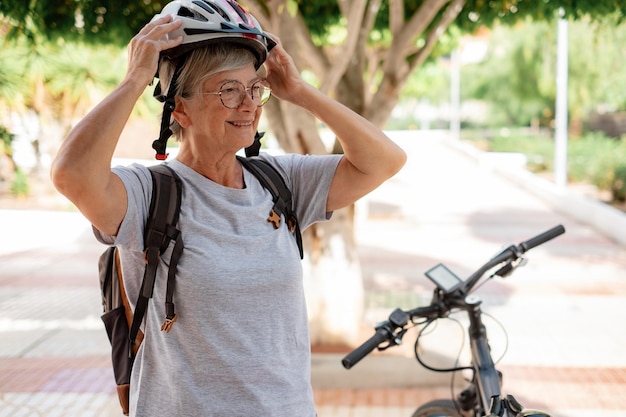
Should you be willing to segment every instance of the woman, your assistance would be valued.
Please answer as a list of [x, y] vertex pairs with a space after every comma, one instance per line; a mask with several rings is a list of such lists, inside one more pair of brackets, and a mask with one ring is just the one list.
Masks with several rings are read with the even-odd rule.
[[[302, 228], [329, 218], [333, 211], [351, 204], [395, 174], [404, 164], [406, 155], [374, 125], [304, 82], [286, 50], [269, 38], [254, 19], [231, 0], [179, 1], [171, 3], [130, 41], [128, 73], [117, 88], [74, 127], [62, 145], [52, 167], [52, 180], [59, 191], [72, 201], [93, 225], [98, 240], [120, 247], [125, 283], [130, 300], [136, 299], [143, 272], [143, 232], [153, 188], [148, 170], [140, 165], [110, 169], [113, 152], [134, 105], [159, 68], [162, 91], [174, 100], [172, 132], [180, 142], [179, 154], [169, 164], [183, 180], [183, 195], [179, 223], [185, 246], [178, 268], [176, 294], [178, 319], [169, 334], [160, 331], [162, 315], [158, 308], [148, 308], [144, 340], [133, 367], [131, 386], [131, 416], [315, 416], [310, 377], [310, 350], [301, 268], [296, 243], [285, 225], [276, 230], [265, 220], [273, 202], [254, 177], [236, 160], [236, 152], [253, 144], [268, 87], [274, 96], [306, 109], [334, 131], [344, 150], [344, 155], [263, 157], [280, 171], [294, 195], [297, 216]], [[166, 268], [160, 268], [152, 304], [162, 307]], [[183, 30], [193, 25], [213, 25], [203, 36], [193, 37]], [[256, 71], [264, 63], [266, 78]]]

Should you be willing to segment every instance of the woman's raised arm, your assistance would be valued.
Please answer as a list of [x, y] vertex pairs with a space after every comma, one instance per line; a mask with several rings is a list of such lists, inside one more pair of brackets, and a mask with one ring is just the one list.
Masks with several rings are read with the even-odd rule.
[[341, 143], [344, 153], [333, 179], [327, 203], [327, 210], [332, 211], [349, 205], [376, 188], [399, 171], [406, 161], [406, 153], [385, 135], [379, 128], [347, 107], [325, 95], [302, 79], [291, 58], [278, 42], [277, 46], [271, 51], [266, 62], [267, 77], [272, 89], [272, 93], [279, 98], [290, 102], [307, 110], [331, 129]]
[[166, 40], [165, 35], [180, 26], [180, 21], [171, 22], [171, 16], [166, 15], [147, 24], [130, 42], [128, 70], [125, 77], [115, 90], [86, 115], [70, 132], [62, 144], [52, 165], [51, 176], [54, 186], [73, 203], [97, 229], [106, 234], [115, 235], [125, 214], [127, 206], [127, 195], [121, 180], [111, 172], [111, 162], [116, 145], [136, 102], [146, 88], [152, 81], [157, 68], [160, 51], [176, 46], [180, 43], [182, 39]]

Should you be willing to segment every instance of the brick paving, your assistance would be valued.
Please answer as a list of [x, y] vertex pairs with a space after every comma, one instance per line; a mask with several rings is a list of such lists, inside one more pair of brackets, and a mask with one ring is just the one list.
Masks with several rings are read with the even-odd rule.
[[[422, 272], [441, 261], [463, 276], [507, 243], [515, 243], [562, 222], [568, 233], [529, 254], [529, 264], [505, 280], [490, 282], [479, 291], [485, 308], [506, 330], [506, 336], [497, 324], [488, 325], [493, 352], [504, 355], [499, 368], [504, 372], [504, 387], [527, 406], [545, 409], [557, 417], [626, 417], [626, 279], [626, 249], [579, 220], [564, 216], [531, 195], [474, 166], [470, 160], [435, 142], [405, 144], [414, 163], [366, 199], [358, 209], [366, 212], [357, 223], [357, 236], [368, 305], [362, 331], [364, 339], [372, 332], [372, 323], [385, 319], [392, 307], [411, 307], [428, 302], [432, 288]], [[88, 224], [76, 213], [46, 213], [0, 210], [0, 229], [7, 238], [0, 241], [0, 416], [112, 417], [121, 415], [114, 390], [107, 340], [99, 320], [101, 310], [96, 275], [96, 258], [103, 248], [92, 239]], [[422, 369], [410, 359], [415, 333], [405, 338], [406, 344], [386, 353], [371, 355], [349, 372], [343, 369], [335, 356], [326, 365], [332, 371], [321, 371], [317, 361], [325, 358], [323, 353], [314, 354], [315, 395], [320, 417], [410, 416], [418, 405], [431, 399], [450, 397], [449, 376], [438, 377]], [[422, 344], [425, 351], [450, 359], [455, 357], [458, 334], [442, 324], [440, 337]], [[405, 358], [411, 365], [392, 367], [383, 371], [376, 367], [384, 357]], [[27, 230], [38, 230], [36, 237]]]

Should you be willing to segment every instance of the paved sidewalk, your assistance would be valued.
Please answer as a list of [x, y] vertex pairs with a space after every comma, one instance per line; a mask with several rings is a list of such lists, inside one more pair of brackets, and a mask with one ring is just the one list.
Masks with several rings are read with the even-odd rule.
[[[564, 224], [567, 234], [529, 252], [529, 263], [509, 278], [488, 283], [480, 291], [485, 311], [499, 321], [508, 335], [508, 350], [503, 329], [489, 320], [490, 341], [496, 356], [506, 353], [501, 361], [505, 387], [530, 407], [545, 409], [557, 417], [626, 417], [626, 248], [595, 230], [591, 222], [558, 212], [549, 204], [518, 186], [441, 138], [417, 139], [398, 137], [398, 142], [408, 151], [410, 160], [404, 170], [358, 205], [357, 237], [366, 289], [368, 307], [362, 337], [367, 337], [372, 323], [385, 319], [393, 306], [412, 307], [429, 299], [432, 288], [422, 272], [441, 261], [463, 277], [505, 245], [525, 240], [557, 224]], [[75, 213], [0, 210], [0, 367], [0, 416], [120, 417], [112, 380], [108, 343], [99, 318], [101, 312], [96, 269], [97, 258], [103, 247], [94, 241], [88, 223]], [[423, 401], [450, 396], [450, 377], [423, 370], [412, 357], [413, 332], [405, 337], [406, 344], [384, 354], [374, 353], [348, 372], [341, 367], [339, 353], [313, 355], [313, 380], [320, 417], [387, 415], [393, 417], [408, 417]], [[436, 361], [455, 361], [460, 335], [459, 326], [442, 324], [421, 346], [426, 357]]]

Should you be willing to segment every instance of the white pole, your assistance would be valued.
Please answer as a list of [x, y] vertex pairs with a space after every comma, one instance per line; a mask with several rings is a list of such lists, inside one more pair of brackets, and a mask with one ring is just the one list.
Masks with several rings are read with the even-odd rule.
[[564, 13], [561, 8], [560, 13], [561, 17], [558, 21], [557, 36], [557, 63], [556, 86], [555, 134], [555, 151], [554, 170], [555, 182], [558, 187], [565, 187], [567, 184], [567, 159], [568, 125], [568, 24], [567, 20], [563, 18]]
[[450, 106], [451, 110], [450, 119], [450, 130], [452, 138], [456, 140], [460, 139], [460, 132], [461, 128], [460, 113], [461, 102], [460, 93], [460, 73], [461, 69], [459, 51], [460, 50], [456, 49], [451, 53], [450, 70]]

